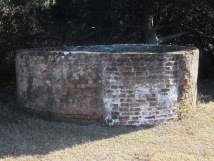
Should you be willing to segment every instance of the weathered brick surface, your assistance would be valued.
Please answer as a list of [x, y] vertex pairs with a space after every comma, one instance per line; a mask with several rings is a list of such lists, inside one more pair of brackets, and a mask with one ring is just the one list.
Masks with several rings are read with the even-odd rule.
[[159, 46], [137, 45], [113, 45], [111, 46], [73, 47], [69, 47], [62, 49], [50, 48], [18, 51], [16, 58], [17, 82], [17, 94], [20, 107], [42, 114], [51, 114], [51, 116], [64, 120], [68, 120], [79, 123], [106, 123], [110, 125], [153, 125], [170, 120], [178, 118], [178, 115], [186, 111], [190, 108], [196, 106], [198, 64], [199, 54], [197, 49], [188, 47]]

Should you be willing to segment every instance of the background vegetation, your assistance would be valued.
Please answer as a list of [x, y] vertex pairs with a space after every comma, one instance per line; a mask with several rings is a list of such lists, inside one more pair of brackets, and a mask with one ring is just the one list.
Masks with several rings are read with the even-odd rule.
[[[153, 12], [154, 20], [154, 26], [150, 32], [156, 36], [160, 44], [172, 44], [196, 46], [200, 49], [200, 70], [199, 75], [201, 80], [206, 79], [214, 78], [214, 1], [210, 0], [0, 0], [0, 85], [3, 83], [15, 82], [15, 67], [14, 63], [15, 53], [17, 49], [44, 46], [73, 45], [109, 44], [116, 43], [146, 43], [146, 14]], [[9, 86], [1, 86], [0, 93], [0, 160], [16, 161], [23, 160], [27, 161], [46, 160], [147, 160], [155, 161], [160, 160], [194, 160], [214, 161], [214, 118], [213, 114], [214, 110], [214, 81], [206, 81], [199, 84], [199, 88], [198, 105], [196, 109], [191, 109], [187, 116], [176, 122], [165, 124], [152, 128], [134, 128], [118, 127], [112, 128], [96, 126], [83, 126], [60, 122], [50, 122], [22, 113], [17, 107], [15, 85]]]
[[156, 32], [160, 44], [168, 44], [189, 45], [198, 47], [201, 53], [200, 66], [200, 71], [199, 75], [201, 79], [214, 78], [214, 2], [209, 0], [0, 0], [0, 67], [1, 82], [10, 82], [15, 80], [14, 56], [17, 49], [41, 46], [76, 45], [106, 44], [119, 43], [145, 43], [145, 36], [146, 32], [145, 27], [145, 11], [152, 11], [154, 18], [154, 27], [152, 31]]

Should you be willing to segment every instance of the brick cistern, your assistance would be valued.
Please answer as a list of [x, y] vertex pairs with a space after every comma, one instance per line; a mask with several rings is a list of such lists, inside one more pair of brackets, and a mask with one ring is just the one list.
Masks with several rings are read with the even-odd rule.
[[78, 123], [89, 124], [128, 125], [154, 125], [171, 120], [176, 119], [190, 108], [196, 106], [199, 52], [197, 48], [192, 47], [176, 46], [152, 45], [120, 44], [116, 45], [83, 46], [71, 47], [42, 48], [21, 50], [18, 51], [16, 57], [17, 87], [18, 103], [21, 108], [42, 115], [46, 117], [50, 116], [60, 120], [65, 120]]

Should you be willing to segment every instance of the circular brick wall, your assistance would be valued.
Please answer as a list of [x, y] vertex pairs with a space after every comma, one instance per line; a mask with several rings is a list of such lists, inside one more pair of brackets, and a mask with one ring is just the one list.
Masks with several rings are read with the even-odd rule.
[[20, 107], [24, 109], [48, 118], [52, 117], [63, 120], [66, 120], [78, 123], [96, 123], [112, 125], [152, 125], [178, 118], [178, 116], [196, 105], [198, 67], [199, 55], [198, 49], [192, 47], [176, 46], [142, 45], [131, 45], [113, 45], [85, 46], [53, 48], [41, 48], [18, 51], [16, 56], [17, 88], [18, 102]]

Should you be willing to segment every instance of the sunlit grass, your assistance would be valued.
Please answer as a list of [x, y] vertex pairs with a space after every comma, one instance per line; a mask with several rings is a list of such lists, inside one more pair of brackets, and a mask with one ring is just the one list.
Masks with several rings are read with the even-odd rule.
[[65, 123], [43, 121], [39, 119], [28, 119], [24, 122], [1, 125], [0, 137], [1, 141], [0, 154], [2, 160], [15, 161], [23, 160], [29, 161], [44, 160], [82, 160], [80, 161], [89, 160], [141, 160], [162, 161], [170, 160], [174, 161], [189, 160], [214, 160], [214, 102], [199, 104], [197, 108], [190, 111], [189, 116], [180, 121], [167, 124], [160, 125], [156, 127], [147, 129], [143, 128], [117, 127], [113, 128], [96, 126], [81, 126]]

